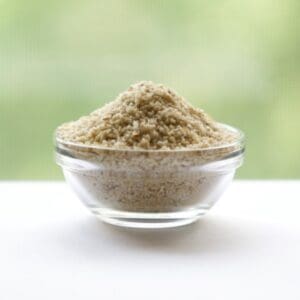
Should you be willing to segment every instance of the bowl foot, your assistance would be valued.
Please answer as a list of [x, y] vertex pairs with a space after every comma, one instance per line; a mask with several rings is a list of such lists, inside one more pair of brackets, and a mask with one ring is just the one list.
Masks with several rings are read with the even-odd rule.
[[150, 213], [128, 212], [119, 211], [107, 209], [99, 208], [91, 208], [92, 212], [102, 221], [116, 226], [131, 228], [157, 229], [162, 228], [169, 228], [182, 226], [190, 224], [198, 220], [202, 216], [207, 212], [207, 208], [199, 208], [186, 211], [182, 212], [158, 213]]

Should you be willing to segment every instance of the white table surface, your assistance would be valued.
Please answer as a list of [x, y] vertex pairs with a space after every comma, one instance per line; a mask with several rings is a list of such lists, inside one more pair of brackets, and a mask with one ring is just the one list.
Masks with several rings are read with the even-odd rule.
[[205, 217], [195, 224], [181, 228], [156, 231], [149, 231], [116, 228], [102, 223], [89, 213], [64, 183], [52, 182], [0, 182], [0, 300], [91, 299], [241, 299], [295, 299], [300, 300], [300, 181], [235, 181], [215, 207]]

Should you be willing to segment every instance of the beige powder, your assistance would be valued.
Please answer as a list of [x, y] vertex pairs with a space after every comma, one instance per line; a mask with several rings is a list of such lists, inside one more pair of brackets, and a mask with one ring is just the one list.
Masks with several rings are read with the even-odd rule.
[[166, 149], [196, 148], [200, 149], [227, 144], [235, 140], [235, 136], [225, 128], [220, 126], [202, 110], [192, 107], [184, 98], [180, 96], [174, 91], [160, 84], [156, 84], [150, 81], [142, 81], [131, 86], [117, 97], [114, 101], [84, 117], [76, 121], [63, 124], [57, 131], [57, 135], [61, 140], [88, 145], [95, 145], [109, 148], [126, 149], [144, 149], [149, 150]]
[[[85, 203], [97, 214], [102, 215], [105, 211], [154, 213], [159, 212], [192, 212], [201, 213], [213, 205], [219, 194], [232, 178], [235, 170], [241, 162], [240, 154], [243, 150], [242, 137], [238, 132], [214, 121], [201, 110], [194, 108], [184, 99], [166, 87], [149, 82], [141, 82], [131, 86], [128, 90], [120, 94], [116, 100], [82, 118], [77, 121], [64, 124], [57, 129], [57, 162], [64, 167], [64, 173], [67, 180]], [[209, 162], [214, 162], [213, 167]]]

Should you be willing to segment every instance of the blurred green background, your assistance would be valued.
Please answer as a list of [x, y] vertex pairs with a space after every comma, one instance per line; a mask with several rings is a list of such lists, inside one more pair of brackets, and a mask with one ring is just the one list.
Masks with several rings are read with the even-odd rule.
[[234, 125], [244, 130], [248, 138], [246, 163], [237, 175], [241, 178], [299, 178], [300, 172], [300, 99], [300, 2], [296, 0], [194, 1], [121, 0], [104, 1], [84, 0], [79, 1], [59, 0], [46, 1], [28, 0], [1, 0], [0, 5], [0, 179], [62, 179], [60, 169], [53, 163], [53, 148], [52, 133], [59, 124], [86, 114], [112, 99], [130, 84], [139, 80], [148, 79], [171, 86], [195, 105], [203, 108], [217, 120]]

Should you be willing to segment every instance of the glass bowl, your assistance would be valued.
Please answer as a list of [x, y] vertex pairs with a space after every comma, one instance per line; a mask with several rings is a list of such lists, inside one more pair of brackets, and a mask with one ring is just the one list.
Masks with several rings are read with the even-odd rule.
[[237, 138], [234, 143], [203, 149], [163, 150], [124, 150], [87, 145], [68, 142], [55, 137], [56, 149], [56, 161], [62, 168], [66, 180], [71, 187], [84, 204], [100, 219], [105, 222], [120, 226], [140, 228], [161, 228], [181, 226], [194, 222], [206, 213], [217, 201], [233, 179], [236, 169], [242, 164], [244, 156], [244, 133], [228, 125], [220, 124], [236, 134]]

